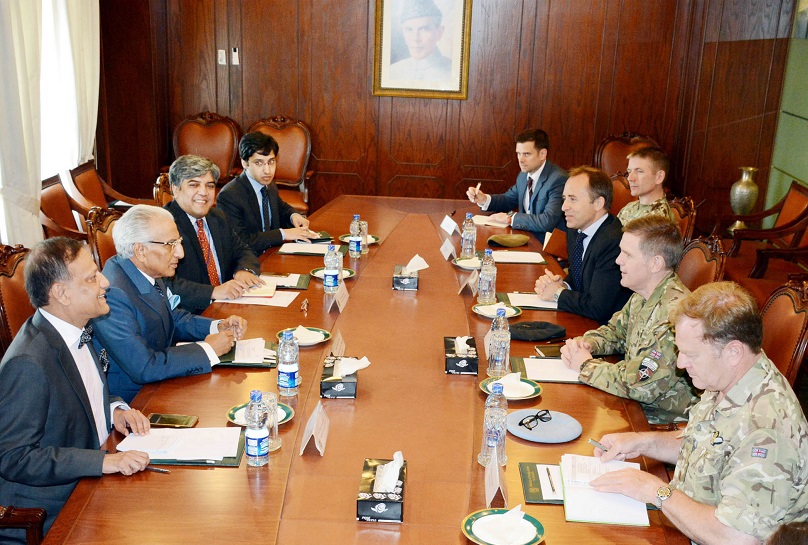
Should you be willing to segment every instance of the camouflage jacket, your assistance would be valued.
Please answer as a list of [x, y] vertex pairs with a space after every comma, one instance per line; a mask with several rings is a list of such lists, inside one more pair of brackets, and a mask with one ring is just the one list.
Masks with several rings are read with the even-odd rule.
[[701, 400], [690, 412], [690, 420], [683, 434], [683, 442], [671, 484], [698, 502], [716, 506], [715, 517], [724, 524], [764, 542], [782, 523], [808, 520], [808, 424], [796, 396], [784, 377], [762, 352], [760, 359], [730, 390], [723, 400], [718, 401], [718, 392], [706, 391]]
[[608, 323], [583, 335], [592, 348], [591, 353], [601, 355], [624, 353], [624, 360], [613, 364], [600, 359], [590, 359], [583, 364], [579, 378], [584, 383], [621, 397], [634, 399], [642, 403], [647, 416], [654, 422], [669, 422], [678, 417], [685, 417], [688, 408], [696, 402], [696, 393], [685, 373], [676, 369], [676, 355], [673, 327], [668, 320], [669, 312], [677, 302], [690, 292], [672, 272], [661, 281], [647, 301], [635, 292], [621, 311], [616, 312]]
[[658, 200], [650, 204], [645, 205], [640, 204], [639, 200], [630, 202], [621, 209], [617, 215], [618, 218], [624, 226], [629, 222], [633, 220], [648, 214], [665, 216], [672, 221], [677, 221], [666, 198], [663, 197]]

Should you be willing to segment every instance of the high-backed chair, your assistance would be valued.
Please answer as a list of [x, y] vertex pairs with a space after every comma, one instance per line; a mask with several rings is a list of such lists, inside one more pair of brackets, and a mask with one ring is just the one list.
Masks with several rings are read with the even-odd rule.
[[57, 236], [66, 236], [80, 240], [87, 240], [86, 233], [79, 230], [77, 220], [73, 213], [75, 210], [81, 217], [81, 223], [87, 218], [91, 207], [90, 203], [82, 202], [68, 195], [57, 174], [43, 181], [40, 204], [40, 223], [42, 224], [45, 238]]
[[63, 182], [68, 193], [75, 198], [79, 195], [84, 197], [95, 206], [106, 208], [117, 205], [120, 200], [122, 205], [148, 204], [153, 205], [154, 201], [147, 199], [140, 199], [124, 195], [116, 191], [101, 178], [96, 170], [95, 163], [91, 160], [70, 171], [70, 179]]
[[115, 222], [122, 216], [122, 213], [116, 210], [94, 207], [90, 212], [89, 217], [86, 222], [88, 237], [88, 244], [93, 258], [100, 271], [103, 267], [106, 260], [115, 255], [116, 251], [114, 241], [112, 235]]
[[669, 202], [671, 209], [676, 217], [676, 220], [683, 238], [683, 244], [687, 245], [691, 241], [696, 221], [696, 208], [691, 197], [686, 196], [681, 198], [677, 198]]
[[655, 140], [647, 136], [640, 135], [632, 132], [625, 132], [622, 134], [609, 136], [602, 140], [595, 152], [593, 166], [602, 169], [610, 176], [618, 175], [627, 176], [628, 161], [627, 156], [632, 152], [645, 147], [654, 146], [658, 146]]
[[617, 215], [624, 206], [638, 198], [631, 195], [629, 184], [627, 179], [624, 174], [616, 174], [611, 176], [613, 187], [613, 198], [610, 213], [613, 215]]
[[0, 529], [24, 529], [26, 533], [26, 541], [27, 545], [38, 545], [42, 542], [44, 529], [44, 524], [46, 517], [46, 511], [41, 508], [19, 508], [12, 506], [5, 507], [0, 505]]
[[235, 175], [234, 166], [238, 157], [238, 145], [241, 134], [240, 126], [232, 119], [215, 113], [206, 111], [186, 118], [176, 126], [173, 136], [173, 146], [175, 157], [188, 154], [200, 155], [213, 161], [220, 169], [219, 185], [223, 185]]
[[717, 237], [695, 239], [686, 245], [679, 263], [676, 268], [676, 272], [683, 284], [692, 291], [704, 284], [721, 280], [723, 276], [726, 256], [721, 244], [721, 240]]
[[157, 206], [163, 206], [173, 200], [173, 195], [170, 186], [169, 177], [168, 173], [161, 173], [156, 180], [153, 189], [154, 199]]
[[303, 122], [290, 117], [276, 115], [269, 118], [261, 119], [250, 126], [248, 132], [258, 131], [272, 136], [279, 143], [279, 151], [274, 181], [278, 185], [280, 196], [285, 202], [304, 214], [308, 212], [308, 184], [314, 174], [314, 170], [307, 170], [311, 152], [311, 138], [309, 130]]
[[764, 334], [763, 341], [763, 350], [787, 379], [793, 387], [808, 345], [808, 281], [790, 281], [788, 284], [776, 290], [770, 297], [761, 310], [763, 321]]
[[29, 250], [20, 245], [12, 246], [0, 244], [0, 348], [4, 354], [12, 340], [24, 323], [35, 311], [28, 298], [24, 281], [24, 262]]

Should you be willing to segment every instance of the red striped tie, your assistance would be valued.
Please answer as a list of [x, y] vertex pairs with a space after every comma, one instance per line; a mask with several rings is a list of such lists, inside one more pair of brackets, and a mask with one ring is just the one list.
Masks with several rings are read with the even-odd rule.
[[217, 286], [221, 284], [213, 257], [208, 239], [205, 232], [203, 219], [197, 219], [197, 233], [205, 262], [209, 279], [212, 286]]

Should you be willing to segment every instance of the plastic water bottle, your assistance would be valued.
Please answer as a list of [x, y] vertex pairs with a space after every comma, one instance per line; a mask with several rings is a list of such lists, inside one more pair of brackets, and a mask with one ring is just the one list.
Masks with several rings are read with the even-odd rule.
[[296, 396], [298, 392], [299, 376], [299, 349], [298, 342], [293, 336], [293, 332], [288, 330], [283, 332], [283, 337], [278, 347], [278, 387], [279, 395], [289, 397]]
[[497, 310], [497, 315], [492, 322], [491, 327], [491, 334], [489, 340], [489, 353], [487, 375], [493, 377], [502, 377], [509, 373], [510, 369], [509, 354], [511, 336], [510, 335], [508, 321], [506, 317], [506, 311], [503, 307]]
[[486, 249], [481, 266], [478, 283], [478, 294], [477, 301], [481, 304], [492, 304], [496, 302], [496, 276], [497, 272], [491, 249]]
[[352, 258], [357, 258], [361, 257], [362, 247], [362, 241], [360, 221], [360, 214], [354, 214], [353, 219], [350, 225], [349, 246], [349, 256]]
[[472, 213], [468, 212], [462, 226], [461, 249], [460, 258], [463, 259], [476, 257], [476, 226], [472, 219]]
[[335, 245], [329, 245], [326, 253], [324, 257], [324, 269], [323, 273], [324, 283], [324, 289], [325, 293], [333, 294], [338, 291], [339, 285], [342, 281], [341, 274], [341, 253], [337, 251]]
[[245, 448], [247, 456], [247, 462], [248, 466], [259, 467], [267, 465], [269, 456], [269, 433], [267, 425], [268, 414], [267, 408], [262, 399], [262, 392], [259, 390], [252, 390], [250, 394], [250, 401], [246, 409], [245, 416], [247, 424], [247, 429], [245, 433]]
[[492, 393], [486, 398], [484, 417], [482, 447], [477, 461], [485, 467], [489, 462], [492, 454], [495, 449], [500, 466], [506, 465], [507, 459], [505, 444], [507, 433], [507, 421], [508, 405], [507, 400], [503, 394], [503, 384], [494, 383], [491, 388]]

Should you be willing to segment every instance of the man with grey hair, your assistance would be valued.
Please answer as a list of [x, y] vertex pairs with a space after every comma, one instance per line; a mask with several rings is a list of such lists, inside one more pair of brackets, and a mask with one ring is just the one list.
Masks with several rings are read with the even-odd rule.
[[259, 263], [256, 255], [236, 232], [226, 214], [214, 208], [217, 181], [220, 173], [216, 164], [206, 158], [193, 155], [185, 155], [176, 159], [169, 169], [169, 178], [174, 200], [164, 206], [173, 216], [182, 239], [182, 246], [184, 253], [176, 268], [176, 277], [168, 283], [176, 293], [180, 295], [182, 308], [198, 314], [205, 310], [213, 299], [232, 299], [240, 297], [250, 287], [264, 284], [258, 275]]
[[446, 28], [442, 24], [442, 13], [433, 0], [403, 0], [402, 5], [400, 23], [405, 42], [410, 56], [391, 64], [390, 71], [390, 78], [394, 80], [405, 80], [429, 83], [437, 81], [443, 84], [447, 83], [451, 76], [452, 60], [441, 54], [437, 46]]
[[[107, 260], [103, 272], [110, 283], [106, 298], [112, 312], [94, 321], [96, 348], [105, 348], [109, 358], [108, 380], [111, 392], [129, 401], [137, 394], [143, 384], [180, 376], [207, 373], [246, 331], [246, 320], [235, 315], [217, 322], [177, 308], [180, 297], [173, 294], [163, 279], [173, 276], [184, 251], [174, 218], [168, 211], [154, 206], [135, 205], [116, 222], [113, 233], [117, 255]], [[180, 346], [174, 346], [179, 341], [198, 341]]]

